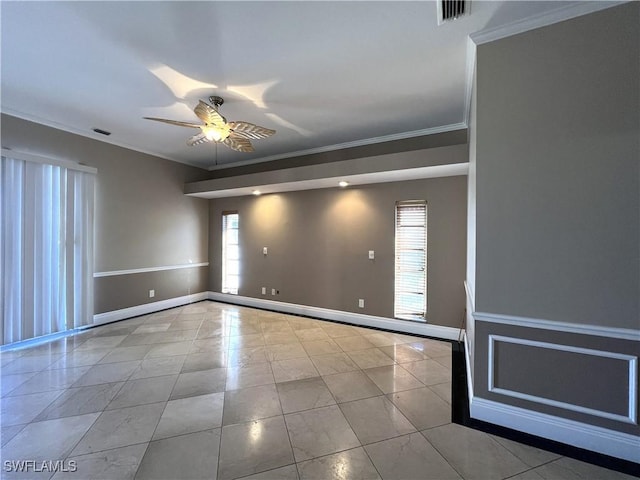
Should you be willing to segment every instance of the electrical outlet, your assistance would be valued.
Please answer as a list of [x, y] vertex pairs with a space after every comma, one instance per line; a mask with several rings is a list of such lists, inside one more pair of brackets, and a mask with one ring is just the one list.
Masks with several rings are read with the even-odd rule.
[[266, 287], [262, 287], [261, 291], [262, 295], [265, 295], [266, 293]]
[[274, 295], [276, 295], [276, 289], [271, 289], [271, 293], [272, 297]]
[[155, 297], [155, 291], [156, 290], [152, 289], [150, 290], [149, 291], [149, 298], [151, 298]]
[[360, 308], [364, 308], [364, 299], [359, 299], [358, 302], [358, 307]]
[[375, 251], [373, 250], [369, 250], [368, 253], [368, 257], [370, 260], [374, 260], [375, 258]]
[[263, 247], [263, 255], [267, 256], [268, 254], [268, 247], [264, 246], [266, 247]]

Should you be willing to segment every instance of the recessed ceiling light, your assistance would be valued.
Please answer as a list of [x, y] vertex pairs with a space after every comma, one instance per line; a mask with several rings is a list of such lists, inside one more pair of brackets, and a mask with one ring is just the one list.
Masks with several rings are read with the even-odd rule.
[[257, 196], [261, 195], [261, 192], [260, 191], [256, 189], [257, 190], [253, 190], [252, 193], [253, 195]]
[[340, 181], [339, 184], [340, 187], [344, 187], [343, 188], [348, 186], [350, 184], [346, 181]]

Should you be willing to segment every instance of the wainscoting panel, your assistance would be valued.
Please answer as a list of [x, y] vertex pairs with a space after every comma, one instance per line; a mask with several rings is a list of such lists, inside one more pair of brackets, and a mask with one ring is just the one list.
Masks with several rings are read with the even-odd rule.
[[[636, 398], [638, 357], [625, 354], [496, 335], [489, 335], [488, 372], [488, 391], [498, 394], [526, 400], [537, 403], [634, 424], [637, 418], [637, 405]], [[531, 381], [542, 377], [545, 381]], [[551, 383], [555, 388], [548, 388]]]
[[470, 413], [472, 418], [634, 462], [640, 462], [640, 428], [638, 424], [638, 358], [640, 354], [640, 332], [626, 329], [594, 327], [558, 323], [556, 330], [553, 322], [546, 320], [511, 318], [499, 314], [494, 320], [490, 314], [478, 313], [475, 318], [473, 363], [474, 367], [470, 404]]

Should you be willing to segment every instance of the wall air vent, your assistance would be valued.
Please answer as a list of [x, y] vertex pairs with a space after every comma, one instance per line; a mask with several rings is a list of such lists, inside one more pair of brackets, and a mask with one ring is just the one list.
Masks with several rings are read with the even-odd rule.
[[438, 18], [438, 25], [454, 20], [463, 16], [468, 15], [470, 7], [468, 0], [437, 0]]
[[91, 129], [96, 133], [107, 136], [111, 135], [111, 132], [102, 129], [96, 128]]

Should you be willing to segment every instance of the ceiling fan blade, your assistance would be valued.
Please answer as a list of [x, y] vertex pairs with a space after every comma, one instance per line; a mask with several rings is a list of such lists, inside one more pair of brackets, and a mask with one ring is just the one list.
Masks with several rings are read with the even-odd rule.
[[221, 115], [220, 115], [216, 109], [201, 100], [194, 110], [195, 114], [205, 123], [209, 125], [211, 124], [218, 125], [224, 125], [227, 123], [225, 118]]
[[173, 125], [188, 127], [193, 128], [200, 128], [200, 126], [201, 125], [188, 122], [186, 122], [171, 120], [159, 118], [149, 117], [143, 117], [143, 119], [151, 120], [165, 123]]
[[195, 135], [191, 137], [187, 140], [187, 145], [192, 146], [198, 145], [204, 143], [210, 142], [210, 141], [206, 136], [206, 135], [203, 131], [202, 133]]
[[247, 122], [241, 121], [236, 121], [234, 122], [228, 122], [231, 128], [237, 136], [249, 139], [261, 139], [269, 137], [276, 133], [276, 131]]
[[254, 149], [251, 143], [248, 139], [236, 136], [232, 134], [223, 141], [225, 145], [234, 150], [241, 152], [253, 152]]

